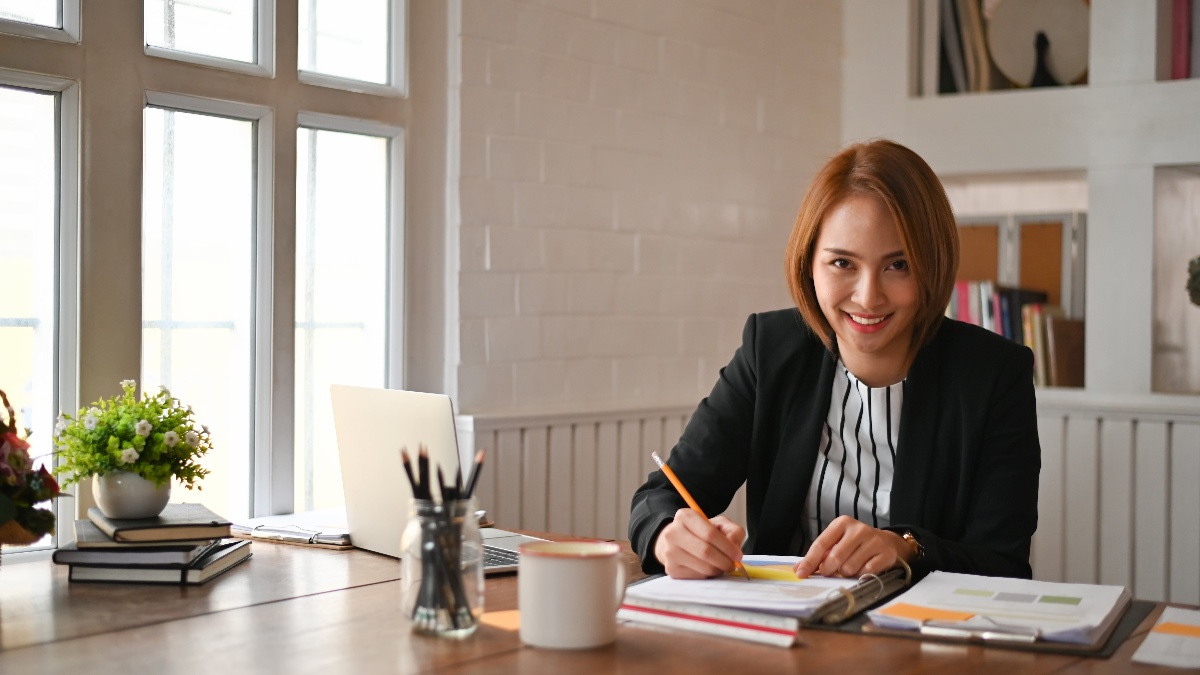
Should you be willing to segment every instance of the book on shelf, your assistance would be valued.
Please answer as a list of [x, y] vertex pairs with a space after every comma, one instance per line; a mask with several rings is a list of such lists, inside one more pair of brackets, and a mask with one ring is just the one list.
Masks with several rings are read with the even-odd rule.
[[906, 591], [867, 613], [871, 623], [870, 632], [896, 632], [926, 638], [1017, 644], [1057, 643], [1076, 646], [1080, 649], [1096, 649], [1105, 643], [1132, 602], [1131, 594], [1126, 587], [1037, 581], [943, 572], [933, 572]]
[[1059, 314], [1052, 313], [1045, 317], [1047, 375], [1049, 386], [1066, 387], [1084, 387], [1085, 324], [1083, 320], [1069, 319]]
[[206, 554], [187, 565], [124, 565], [70, 564], [69, 582], [113, 582], [192, 585], [203, 584], [249, 558], [251, 554], [251, 541], [230, 539], [219, 543]]
[[1043, 291], [999, 285], [990, 280], [958, 280], [953, 287], [951, 298], [945, 315], [950, 318], [980, 326], [1015, 341], [1027, 344], [1022, 328], [1022, 307], [1034, 303], [1045, 303], [1048, 296]]
[[59, 564], [108, 565], [162, 565], [187, 566], [202, 557], [219, 545], [222, 539], [206, 540], [197, 545], [172, 545], [150, 546], [119, 544], [107, 547], [79, 548], [74, 540], [65, 544], [56, 549], [52, 556], [53, 563]]
[[117, 542], [167, 542], [230, 537], [230, 522], [198, 503], [170, 503], [158, 517], [141, 519], [113, 519], [106, 516], [96, 507], [89, 508], [87, 514], [89, 519], [110, 538]]
[[213, 539], [200, 539], [166, 542], [153, 541], [135, 542], [116, 542], [99, 528], [89, 519], [79, 519], [74, 521], [75, 525], [75, 545], [79, 550], [102, 549], [114, 549], [127, 551], [139, 548], [156, 548], [161, 549], [169, 547], [184, 550], [205, 544], [210, 543]]
[[840, 623], [906, 586], [909, 580], [901, 569], [860, 579], [844, 579], [815, 576], [799, 580], [792, 571], [798, 557], [747, 555], [741, 560], [750, 579], [734, 575], [698, 580], [673, 579], [660, 574], [629, 585], [618, 617], [627, 621], [670, 627], [782, 646], [792, 646], [797, 629], [807, 625]]

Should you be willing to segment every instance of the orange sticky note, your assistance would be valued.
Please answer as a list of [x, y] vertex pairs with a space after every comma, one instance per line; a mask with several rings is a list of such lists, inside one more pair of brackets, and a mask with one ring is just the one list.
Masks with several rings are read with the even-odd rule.
[[486, 612], [480, 616], [480, 623], [503, 630], [510, 631], [514, 631], [519, 630], [520, 623], [519, 610], [507, 610], [503, 611]]
[[904, 603], [896, 603], [879, 610], [881, 614], [918, 621], [932, 620], [957, 622], [958, 621], [965, 621], [973, 617], [972, 613], [933, 608]]
[[1164, 622], [1155, 626], [1151, 632], [1157, 632], [1196, 638], [1200, 638], [1200, 626], [1185, 624], [1174, 622]]

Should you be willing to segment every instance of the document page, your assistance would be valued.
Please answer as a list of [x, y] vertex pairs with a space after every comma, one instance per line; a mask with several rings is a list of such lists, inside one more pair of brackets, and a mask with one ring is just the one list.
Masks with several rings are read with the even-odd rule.
[[730, 575], [702, 580], [688, 580], [674, 579], [665, 576], [630, 586], [625, 594], [627, 598], [689, 603], [754, 610], [804, 618], [810, 615], [841, 588], [851, 588], [858, 583], [858, 579], [845, 579], [814, 576], [804, 579], [786, 579], [785, 573], [801, 558], [786, 556], [745, 556], [741, 562], [750, 570], [751, 578]]
[[1134, 654], [1132, 658], [1134, 662], [1170, 666], [1182, 668], [1200, 668], [1200, 611], [1168, 607]]
[[1015, 633], [1034, 629], [1041, 640], [1091, 645], [1114, 624], [1130, 601], [1130, 594], [1124, 587], [1046, 582], [941, 572], [934, 572], [901, 595], [879, 608], [867, 613], [874, 624], [887, 628], [917, 630], [925, 623], [952, 624], [957, 627], [1001, 632], [1009, 630]]

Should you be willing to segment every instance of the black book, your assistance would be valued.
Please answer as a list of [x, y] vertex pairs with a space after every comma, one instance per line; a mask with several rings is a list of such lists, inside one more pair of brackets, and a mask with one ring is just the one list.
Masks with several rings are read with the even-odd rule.
[[107, 517], [96, 507], [88, 508], [88, 517], [99, 529], [116, 542], [169, 542], [204, 539], [216, 539], [230, 536], [230, 522], [198, 503], [170, 503], [158, 517], [143, 519], [112, 519]]
[[202, 584], [227, 571], [251, 556], [251, 542], [247, 540], [229, 540], [217, 544], [206, 554], [187, 566], [169, 565], [88, 565], [74, 564], [70, 566], [69, 578], [70, 582], [113, 582], [194, 585]]
[[70, 542], [59, 547], [52, 556], [53, 563], [60, 564], [138, 566], [169, 566], [184, 567], [190, 565], [219, 545], [222, 540], [217, 539], [198, 545], [172, 546], [133, 546], [118, 544], [114, 547], [102, 548], [79, 548], [75, 542]]

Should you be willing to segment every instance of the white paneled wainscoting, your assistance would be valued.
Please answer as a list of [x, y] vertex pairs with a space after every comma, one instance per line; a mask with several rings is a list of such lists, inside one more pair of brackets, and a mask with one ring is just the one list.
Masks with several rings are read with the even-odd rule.
[[[1127, 585], [1138, 598], [1200, 605], [1200, 399], [1188, 396], [1146, 395], [1104, 396], [1075, 391], [1042, 389], [1038, 392], [1039, 428], [1042, 450], [1039, 527], [1034, 539], [1033, 566], [1035, 578], [1043, 580]], [[657, 450], [664, 459], [679, 437], [693, 406], [537, 415], [503, 414], [459, 415], [459, 443], [465, 455], [469, 448], [487, 448], [488, 457], [476, 491], [481, 505], [500, 526], [615, 539], [626, 539], [631, 495], [654, 467], [649, 453]], [[739, 493], [725, 515], [744, 523], [744, 500]]]

